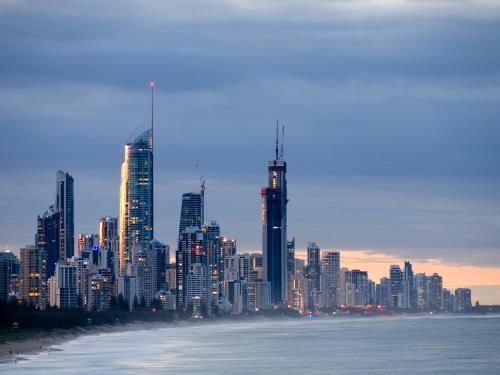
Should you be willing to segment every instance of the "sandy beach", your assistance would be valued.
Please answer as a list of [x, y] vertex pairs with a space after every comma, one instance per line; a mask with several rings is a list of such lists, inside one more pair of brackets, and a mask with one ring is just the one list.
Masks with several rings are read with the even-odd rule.
[[33, 354], [55, 350], [52, 346], [61, 344], [85, 335], [96, 335], [135, 330], [146, 330], [162, 328], [171, 325], [179, 324], [177, 322], [139, 322], [120, 325], [105, 325], [82, 328], [78, 327], [67, 330], [55, 330], [47, 332], [40, 331], [34, 332], [26, 332], [20, 331], [18, 336], [14, 333], [9, 333], [8, 339], [0, 343], [0, 362], [23, 360], [23, 355], [29, 354]]

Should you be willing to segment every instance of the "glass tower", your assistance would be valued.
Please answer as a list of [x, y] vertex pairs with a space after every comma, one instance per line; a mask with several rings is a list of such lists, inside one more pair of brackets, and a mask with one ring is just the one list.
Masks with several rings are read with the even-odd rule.
[[141, 129], [131, 136], [124, 149], [124, 160], [121, 170], [120, 205], [119, 221], [120, 227], [120, 269], [123, 270], [127, 264], [132, 262], [132, 248], [136, 243], [146, 249], [153, 237], [153, 131], [152, 125], [145, 130]]
[[74, 182], [73, 178], [68, 172], [58, 171], [56, 175], [57, 179], [56, 202], [56, 209], [60, 214], [60, 232], [59, 239], [60, 243], [59, 248], [59, 258], [61, 261], [65, 261], [74, 255], [74, 186]]
[[276, 138], [276, 159], [268, 162], [268, 186], [261, 189], [262, 204], [261, 209], [262, 219], [263, 249], [263, 262], [264, 280], [271, 283], [271, 303], [276, 304], [280, 304], [286, 302], [287, 298], [287, 255], [288, 251], [287, 246], [287, 196], [286, 163], [283, 159], [283, 151], [279, 156], [278, 151], [278, 135]]
[[186, 228], [191, 226], [199, 228], [204, 224], [204, 191], [203, 186], [200, 193], [187, 193], [183, 194], [182, 199], [181, 212], [180, 216], [179, 231], [179, 238]]

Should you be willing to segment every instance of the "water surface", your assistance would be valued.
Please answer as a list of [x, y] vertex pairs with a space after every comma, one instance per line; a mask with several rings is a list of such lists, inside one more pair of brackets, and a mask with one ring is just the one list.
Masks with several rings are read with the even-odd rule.
[[116, 374], [257, 374], [399, 374], [403, 373], [420, 374], [500, 374], [500, 316], [436, 316], [421, 315], [396, 317], [316, 319], [312, 320], [273, 320], [204, 324], [186, 324], [153, 330], [122, 332], [83, 337], [53, 347], [60, 350], [25, 356], [28, 360], [0, 365], [0, 372], [12, 374], [86, 374], [93, 373]]

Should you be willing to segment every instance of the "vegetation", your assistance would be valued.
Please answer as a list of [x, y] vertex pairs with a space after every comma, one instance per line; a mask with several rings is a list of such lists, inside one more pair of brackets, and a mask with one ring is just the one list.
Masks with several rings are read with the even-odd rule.
[[0, 301], [0, 331], [26, 330], [49, 331], [56, 329], [69, 329], [77, 327], [82, 327], [100, 325], [122, 324], [141, 321], [172, 321], [176, 316], [175, 312], [159, 309], [159, 303], [155, 300], [150, 308], [139, 303], [135, 310], [129, 311], [127, 304], [122, 299], [112, 300], [110, 309], [103, 311], [87, 311], [81, 307], [73, 309], [67, 309], [49, 308], [45, 310], [39, 310], [34, 307], [20, 304], [15, 300], [8, 302]]

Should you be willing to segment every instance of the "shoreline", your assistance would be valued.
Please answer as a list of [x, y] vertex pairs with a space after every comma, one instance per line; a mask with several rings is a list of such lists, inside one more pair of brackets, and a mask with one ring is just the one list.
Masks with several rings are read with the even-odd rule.
[[61, 329], [50, 331], [22, 332], [28, 336], [9, 339], [4, 342], [0, 343], [0, 363], [21, 361], [27, 359], [22, 356], [36, 354], [53, 351], [51, 347], [86, 336], [132, 331], [145, 330], [150, 330], [164, 328], [173, 325], [177, 325], [179, 321], [164, 322], [152, 321], [150, 322], [136, 322], [119, 325], [105, 325], [93, 326], [89, 328], [76, 327], [71, 329]]
[[[253, 321], [255, 322], [279, 319], [292, 320], [311, 319], [306, 317], [248, 315], [250, 316], [239, 316], [235, 318], [223, 317], [218, 319], [196, 320], [190, 320], [178, 319], [170, 321], [140, 321], [117, 325], [98, 325], [87, 328], [77, 327], [69, 329], [58, 329], [51, 331], [36, 331], [26, 332], [20, 331], [21, 336], [9, 338], [0, 344], [0, 363], [13, 362], [27, 360], [24, 355], [34, 355], [47, 352], [58, 351], [61, 349], [52, 349], [53, 346], [58, 345], [86, 336], [134, 331], [143, 331], [160, 329], [169, 327], [173, 327], [184, 324], [202, 324], [233, 323]], [[317, 316], [312, 319], [323, 319], [329, 317], [332, 319], [355, 318], [364, 319], [368, 318], [406, 316], [437, 317], [445, 315], [452, 316], [483, 316], [486, 314], [450, 314], [446, 313], [430, 314], [429, 313], [407, 314], [390, 314], [392, 315], [377, 314], [365, 316], [361, 315], [340, 315], [332, 316], [328, 314], [324, 314]], [[494, 313], [490, 315], [499, 315]], [[26, 334], [25, 338], [22, 334]]]

